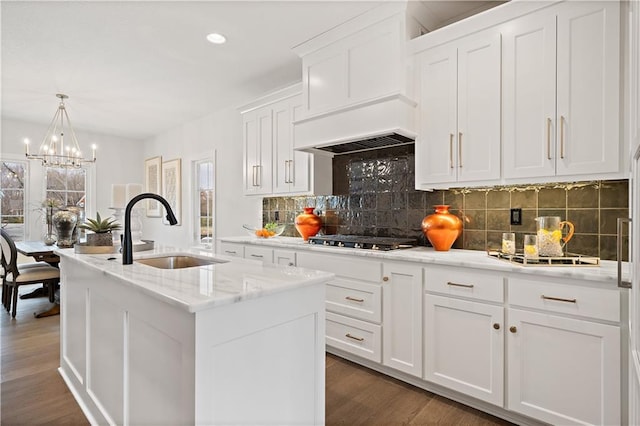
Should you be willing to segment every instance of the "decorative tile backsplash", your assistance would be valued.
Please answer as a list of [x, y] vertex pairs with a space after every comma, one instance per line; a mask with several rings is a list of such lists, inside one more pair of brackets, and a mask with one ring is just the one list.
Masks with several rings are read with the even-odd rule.
[[[480, 250], [500, 247], [502, 232], [516, 232], [516, 245], [521, 248], [524, 234], [536, 232], [534, 217], [542, 216], [558, 216], [575, 224], [575, 235], [567, 245], [568, 252], [600, 257], [605, 260], [614, 260], [616, 256], [616, 221], [618, 217], [628, 217], [628, 180], [582, 182], [536, 185], [502, 186], [483, 188], [460, 188], [427, 192], [414, 190], [414, 145], [404, 146], [336, 156], [333, 160], [334, 195], [305, 197], [272, 197], [263, 199], [263, 222], [273, 221], [288, 224], [284, 235], [299, 236], [294, 226], [294, 218], [307, 206], [313, 206], [322, 218], [324, 226], [321, 232], [325, 234], [354, 234], [416, 238], [421, 245], [430, 245], [421, 232], [421, 219], [433, 212], [433, 205], [449, 204], [452, 212], [462, 218], [464, 226], [463, 234], [455, 241], [453, 248]], [[510, 208], [522, 208], [522, 225], [510, 225]], [[624, 236], [624, 250], [626, 260], [628, 237]]]

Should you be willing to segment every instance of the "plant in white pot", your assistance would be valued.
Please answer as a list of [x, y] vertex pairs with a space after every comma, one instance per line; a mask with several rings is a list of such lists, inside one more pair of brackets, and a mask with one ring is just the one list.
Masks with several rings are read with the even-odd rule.
[[86, 233], [86, 239], [87, 245], [96, 246], [113, 246], [113, 240], [112, 231], [121, 229], [121, 225], [114, 219], [110, 218], [102, 219], [98, 211], [95, 219], [88, 218], [85, 222], [79, 225], [79, 228], [91, 231], [94, 233]]

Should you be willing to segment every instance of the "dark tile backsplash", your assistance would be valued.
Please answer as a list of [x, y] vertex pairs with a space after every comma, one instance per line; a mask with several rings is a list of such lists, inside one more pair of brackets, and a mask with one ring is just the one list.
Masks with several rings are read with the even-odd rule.
[[[452, 212], [463, 219], [464, 229], [462, 235], [455, 242], [453, 248], [480, 250], [499, 247], [502, 232], [516, 232], [517, 246], [522, 246], [523, 234], [536, 232], [534, 217], [556, 215], [575, 224], [576, 233], [567, 246], [568, 252], [597, 256], [604, 260], [614, 260], [616, 256], [616, 218], [628, 216], [628, 180], [581, 182], [556, 184], [507, 186], [483, 188], [460, 188], [428, 192], [414, 190], [414, 147], [410, 145], [337, 156], [333, 160], [334, 196], [272, 197], [263, 199], [263, 222], [275, 221], [275, 212], [279, 213], [279, 222], [288, 224], [284, 235], [299, 236], [294, 226], [294, 218], [307, 206], [313, 206], [322, 218], [324, 226], [321, 232], [325, 234], [354, 234], [416, 238], [421, 245], [430, 245], [421, 232], [421, 219], [433, 212], [433, 205], [449, 203]], [[522, 225], [510, 226], [510, 208], [522, 208]], [[629, 237], [625, 237], [625, 261]]]

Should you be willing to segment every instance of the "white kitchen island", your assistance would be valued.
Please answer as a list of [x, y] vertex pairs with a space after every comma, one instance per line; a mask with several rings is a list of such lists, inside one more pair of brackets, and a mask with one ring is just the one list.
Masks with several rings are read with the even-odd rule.
[[137, 259], [172, 254], [167, 249], [136, 255], [133, 265], [122, 265], [120, 255], [97, 255], [77, 254], [69, 249], [56, 251], [61, 257], [61, 347], [60, 372], [91, 424], [208, 424], [322, 424], [324, 420], [325, 284], [333, 274], [291, 267], [265, 266], [258, 262], [219, 257], [224, 263], [180, 269], [161, 269], [138, 263]]

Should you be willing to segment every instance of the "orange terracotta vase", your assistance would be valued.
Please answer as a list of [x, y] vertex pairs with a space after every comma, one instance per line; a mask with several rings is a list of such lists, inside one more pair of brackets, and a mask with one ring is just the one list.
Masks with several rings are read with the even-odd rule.
[[315, 207], [304, 207], [304, 213], [299, 214], [295, 219], [295, 226], [298, 232], [302, 237], [304, 241], [307, 241], [310, 236], [315, 236], [322, 226], [322, 222], [321, 218], [313, 213]]
[[462, 231], [462, 221], [456, 215], [449, 213], [449, 205], [435, 205], [435, 213], [425, 217], [422, 222], [422, 231], [436, 251], [448, 251], [451, 247]]

